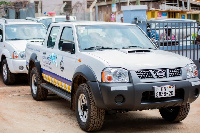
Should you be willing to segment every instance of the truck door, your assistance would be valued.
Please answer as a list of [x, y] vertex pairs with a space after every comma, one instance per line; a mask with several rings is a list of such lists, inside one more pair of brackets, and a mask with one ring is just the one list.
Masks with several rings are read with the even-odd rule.
[[3, 43], [3, 36], [4, 38], [3, 33], [3, 27], [0, 23], [0, 55], [2, 55], [2, 50], [4, 46]]
[[57, 38], [58, 34], [59, 36], [59, 31], [60, 27], [58, 26], [54, 26], [52, 27], [47, 40], [47, 48], [45, 48], [41, 51], [44, 51], [40, 54], [42, 54], [42, 60], [41, 67], [42, 75], [45, 81], [46, 80], [48, 82], [52, 83], [54, 82], [53, 77], [54, 79], [56, 74], [57, 60], [57, 56], [55, 52], [54, 53], [55, 49], [55, 46]]
[[61, 36], [58, 45], [58, 64], [58, 71], [57, 71], [60, 77], [60, 87], [64, 89], [69, 92], [71, 92], [71, 87], [72, 79], [75, 69], [77, 65], [78, 60], [75, 54], [67, 51], [63, 51], [62, 46], [64, 43], [67, 44], [73, 43], [74, 44], [73, 30], [72, 27], [63, 27], [61, 34]]

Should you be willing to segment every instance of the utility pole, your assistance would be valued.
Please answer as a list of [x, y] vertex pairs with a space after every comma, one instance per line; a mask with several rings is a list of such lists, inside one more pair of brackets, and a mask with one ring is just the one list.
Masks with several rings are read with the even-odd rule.
[[90, 12], [90, 21], [93, 21], [93, 13], [92, 15], [93, 8], [96, 4], [97, 0], [94, 0], [90, 7], [89, 6]]
[[189, 12], [190, 8], [190, 0], [187, 0], [187, 9]]
[[42, 4], [42, 0], [39, 0], [38, 9], [38, 15], [40, 18], [41, 14], [41, 10]]
[[119, 0], [119, 11], [121, 11], [121, 0]]

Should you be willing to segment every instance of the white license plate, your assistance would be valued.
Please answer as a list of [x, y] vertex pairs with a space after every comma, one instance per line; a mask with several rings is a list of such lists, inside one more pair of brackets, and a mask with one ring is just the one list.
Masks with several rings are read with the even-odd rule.
[[155, 98], [168, 97], [176, 96], [175, 95], [175, 86], [170, 85], [166, 85], [164, 86], [156, 86], [152, 87], [154, 88], [155, 96]]

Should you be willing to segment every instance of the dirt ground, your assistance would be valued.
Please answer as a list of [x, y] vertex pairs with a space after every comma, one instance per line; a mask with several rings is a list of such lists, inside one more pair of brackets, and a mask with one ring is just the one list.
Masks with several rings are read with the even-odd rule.
[[[27, 83], [22, 81], [12, 86], [7, 86], [2, 83], [2, 79], [0, 76], [0, 133], [46, 133], [78, 133], [83, 132], [79, 127], [76, 120], [75, 114], [70, 108], [69, 103], [63, 99], [56, 96], [49, 96], [47, 101], [34, 101], [32, 97], [30, 92], [30, 88]], [[163, 132], [168, 133], [168, 132], [179, 133], [185, 132], [186, 133], [195, 133], [200, 132], [200, 98], [191, 104], [191, 109], [189, 114], [187, 118], [183, 121], [179, 123], [173, 124], [167, 122], [162, 119], [160, 115], [158, 110], [140, 111], [132, 111], [127, 113], [112, 115], [106, 115], [105, 121], [102, 129], [100, 132], [110, 133], [113, 132], [128, 132], [163, 133]]]

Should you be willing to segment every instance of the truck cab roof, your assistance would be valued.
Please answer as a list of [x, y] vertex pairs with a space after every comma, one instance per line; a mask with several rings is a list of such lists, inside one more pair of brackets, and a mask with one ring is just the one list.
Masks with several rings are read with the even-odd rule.
[[0, 24], [39, 24], [35, 22], [30, 20], [20, 19], [0, 19]]
[[51, 24], [52, 26], [54, 25], [58, 26], [56, 25], [134, 25], [136, 24], [125, 23], [111, 22], [96, 21], [67, 21], [63, 22], [56, 22]]

